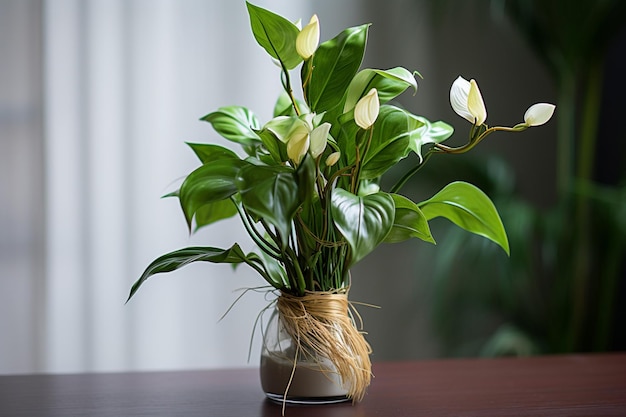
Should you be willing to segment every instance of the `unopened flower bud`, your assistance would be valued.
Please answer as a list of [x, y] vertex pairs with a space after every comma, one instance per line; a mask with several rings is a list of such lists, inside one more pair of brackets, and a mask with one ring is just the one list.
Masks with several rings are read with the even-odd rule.
[[539, 126], [544, 124], [549, 121], [553, 114], [556, 106], [552, 104], [546, 103], [537, 103], [528, 108], [524, 115], [524, 120], [526, 125], [531, 126]]
[[315, 52], [319, 44], [320, 32], [318, 17], [314, 14], [307, 25], [298, 33], [296, 40], [296, 48], [297, 52], [303, 59], [308, 60]]
[[327, 145], [327, 138], [332, 124], [325, 122], [313, 130], [310, 135], [310, 153], [313, 158], [316, 158], [323, 153]]
[[325, 162], [327, 167], [328, 165], [329, 167], [335, 165], [338, 161], [340, 157], [340, 153], [338, 150], [337, 152], [331, 153], [327, 158]]
[[470, 88], [468, 96], [468, 107], [469, 111], [474, 117], [474, 123], [478, 126], [482, 125], [485, 121], [487, 117], [487, 114], [484, 102], [476, 81], [473, 78], [470, 82]]
[[486, 109], [478, 86], [475, 80], [468, 81], [459, 76], [454, 82], [450, 90], [450, 102], [453, 109], [458, 115], [464, 118], [473, 124], [482, 125], [485, 121], [487, 117]]
[[299, 164], [304, 156], [307, 152], [309, 148], [310, 144], [309, 132], [305, 125], [299, 125], [289, 133], [289, 138], [287, 144], [287, 153], [289, 158], [297, 164]]
[[378, 117], [380, 106], [378, 95], [376, 88], [372, 88], [369, 92], [358, 101], [354, 110], [354, 119], [357, 125], [363, 129], [367, 129], [372, 126]]

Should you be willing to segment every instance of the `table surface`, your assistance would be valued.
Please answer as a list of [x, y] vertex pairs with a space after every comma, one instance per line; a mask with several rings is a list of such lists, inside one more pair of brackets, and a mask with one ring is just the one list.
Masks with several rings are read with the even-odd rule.
[[[286, 416], [328, 416], [333, 417], [366, 416], [458, 416], [626, 416], [626, 353], [495, 359], [458, 359], [379, 363], [373, 365], [374, 378], [365, 398], [361, 403], [317, 406], [287, 406]], [[264, 399], [256, 369], [57, 375], [22, 375], [0, 376], [0, 417], [37, 416], [56, 417], [119, 416], [207, 416], [216, 417], [281, 416], [281, 406]]]

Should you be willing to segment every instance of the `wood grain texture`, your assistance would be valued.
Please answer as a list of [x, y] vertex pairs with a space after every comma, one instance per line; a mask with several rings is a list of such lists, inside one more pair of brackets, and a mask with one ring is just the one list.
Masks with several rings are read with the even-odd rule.
[[[626, 416], [626, 354], [551, 356], [519, 359], [467, 359], [424, 361], [374, 364], [375, 377], [363, 402], [353, 405], [349, 403], [325, 406], [289, 406], [286, 411], [287, 416], [367, 417], [372, 416], [481, 416]], [[261, 392], [257, 369], [224, 370], [103, 374], [0, 376], [0, 417], [35, 416], [62, 417], [203, 416], [219, 417], [280, 416], [281, 407], [266, 400]]]

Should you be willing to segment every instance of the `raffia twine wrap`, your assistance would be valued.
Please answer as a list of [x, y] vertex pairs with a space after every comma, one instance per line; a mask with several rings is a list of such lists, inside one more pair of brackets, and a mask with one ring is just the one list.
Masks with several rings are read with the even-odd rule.
[[358, 330], [349, 310], [351, 306], [348, 300], [347, 290], [342, 292], [308, 292], [303, 296], [295, 296], [283, 293], [278, 297], [277, 306], [284, 328], [293, 339], [300, 353], [312, 357], [328, 358], [335, 366], [343, 382], [343, 386], [348, 392], [348, 397], [355, 401], [361, 401], [371, 380], [371, 362], [369, 356], [372, 350], [362, 333]]

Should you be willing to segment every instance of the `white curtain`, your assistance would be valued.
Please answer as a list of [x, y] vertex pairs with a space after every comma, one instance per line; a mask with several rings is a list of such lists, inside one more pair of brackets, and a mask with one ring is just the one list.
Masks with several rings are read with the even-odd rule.
[[[197, 119], [220, 106], [235, 104], [251, 107], [263, 121], [268, 119], [280, 86], [277, 69], [253, 38], [244, 1], [168, 0], [51, 0], [44, 3], [45, 99], [47, 264], [44, 308], [42, 364], [40, 372], [70, 372], [246, 366], [255, 316], [267, 303], [261, 294], [250, 293], [218, 324], [218, 320], [240, 293], [234, 290], [262, 285], [262, 280], [243, 266], [234, 272], [226, 265], [192, 265], [174, 273], [152, 277], [131, 302], [124, 304], [132, 283], [156, 256], [189, 245], [227, 247], [236, 241], [249, 242], [235, 218], [190, 237], [176, 199], [160, 199], [161, 195], [175, 189], [178, 180], [198, 165], [185, 142], [221, 142], [209, 125]], [[254, 2], [292, 19], [311, 17], [308, 2], [266, 1]], [[257, 365], [259, 340], [253, 349], [250, 365]]]

